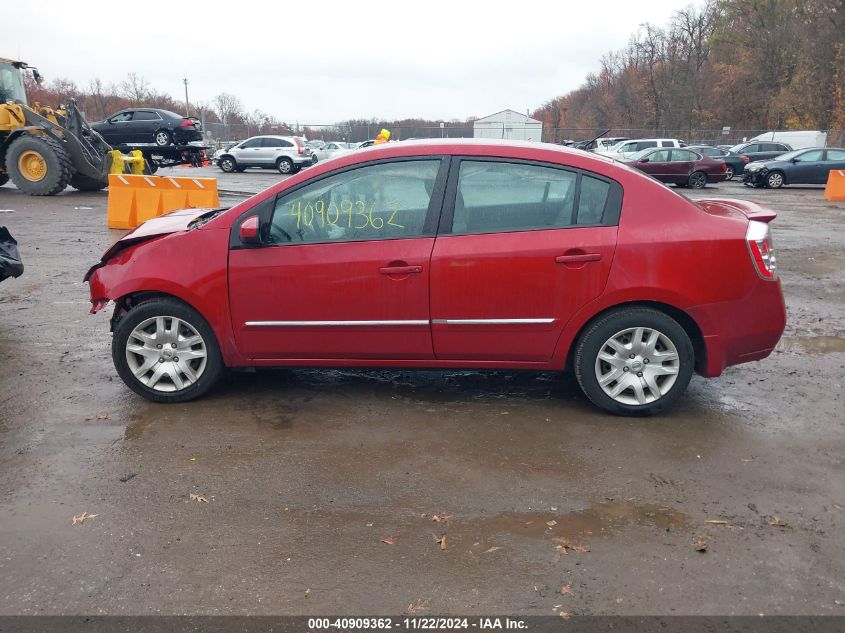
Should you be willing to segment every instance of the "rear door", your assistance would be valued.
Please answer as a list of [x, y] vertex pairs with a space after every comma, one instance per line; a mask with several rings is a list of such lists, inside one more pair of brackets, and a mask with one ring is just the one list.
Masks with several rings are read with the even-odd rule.
[[668, 167], [670, 174], [671, 182], [678, 184], [686, 184], [692, 171], [695, 160], [697, 160], [697, 156], [689, 151], [680, 149], [673, 149], [671, 152], [671, 158]]
[[439, 156], [420, 159], [397, 159], [359, 166], [319, 177], [251, 211], [262, 218], [262, 244], [256, 247], [239, 244], [235, 224], [229, 258], [229, 287], [231, 318], [239, 351], [251, 359], [431, 359], [433, 355], [429, 317], [430, 261], [448, 166]]
[[594, 174], [542, 163], [478, 158], [453, 158], [443, 215], [431, 262], [431, 312], [434, 352], [437, 359], [541, 362], [550, 360], [563, 326], [579, 308], [603, 292], [615, 247], [622, 188], [615, 182]]
[[157, 130], [162, 127], [163, 121], [158, 113], [150, 110], [136, 110], [129, 125], [133, 142], [144, 143], [150, 143], [154, 142], [154, 135]]
[[822, 174], [820, 174], [821, 178], [820, 183], [827, 183], [830, 170], [845, 170], [845, 150], [839, 149], [828, 149], [826, 152], [826, 159], [824, 165], [824, 170]]

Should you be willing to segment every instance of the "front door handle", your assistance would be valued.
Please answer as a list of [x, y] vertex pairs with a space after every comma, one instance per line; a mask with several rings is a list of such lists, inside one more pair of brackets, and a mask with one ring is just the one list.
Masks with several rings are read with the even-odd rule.
[[379, 273], [386, 275], [399, 275], [418, 274], [422, 273], [422, 266], [389, 266], [379, 268]]
[[602, 256], [600, 253], [585, 253], [581, 254], [563, 255], [555, 257], [555, 262], [560, 264], [575, 263], [582, 263], [600, 261]]

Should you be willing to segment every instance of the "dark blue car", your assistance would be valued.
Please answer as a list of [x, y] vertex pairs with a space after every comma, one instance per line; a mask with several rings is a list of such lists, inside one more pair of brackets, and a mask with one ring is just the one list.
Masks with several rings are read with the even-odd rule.
[[845, 169], [845, 148], [808, 148], [789, 152], [774, 159], [749, 163], [745, 168], [743, 179], [744, 183], [751, 186], [762, 186], [772, 188], [778, 188], [784, 185], [799, 184], [825, 184], [828, 179], [828, 175], [831, 170]]

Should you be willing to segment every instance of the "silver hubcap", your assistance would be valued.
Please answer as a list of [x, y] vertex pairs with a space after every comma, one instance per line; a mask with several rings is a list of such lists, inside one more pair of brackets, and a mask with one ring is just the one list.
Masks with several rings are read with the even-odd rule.
[[167, 134], [163, 132], [159, 132], [156, 136], [156, 143], [159, 145], [164, 145], [168, 144], [169, 140]]
[[188, 387], [198, 380], [206, 367], [207, 359], [207, 350], [204, 340], [194, 327], [185, 321], [171, 316], [159, 316], [150, 318], [140, 323], [128, 337], [126, 347], [126, 358], [129, 368], [137, 379], [144, 385], [157, 391], [174, 392]]
[[778, 187], [782, 184], [783, 180], [782, 176], [778, 173], [774, 173], [769, 176], [769, 185], [772, 187]]
[[279, 171], [282, 173], [288, 173], [291, 169], [291, 165], [289, 162], [285, 161], [281, 161], [279, 164]]
[[728, 180], [732, 179], [734, 175], [734, 171], [732, 167], [727, 167], [726, 170], [726, 177]]
[[676, 381], [680, 365], [676, 347], [666, 335], [654, 329], [639, 327], [621, 331], [609, 338], [600, 349], [595, 365], [595, 375], [603, 391], [617, 402], [628, 405], [642, 405], [654, 402], [668, 393]]

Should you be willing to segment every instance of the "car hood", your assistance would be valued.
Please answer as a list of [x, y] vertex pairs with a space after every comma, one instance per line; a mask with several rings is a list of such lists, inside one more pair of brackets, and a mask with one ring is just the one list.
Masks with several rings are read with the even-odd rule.
[[104, 253], [100, 261], [89, 269], [84, 278], [86, 282], [95, 270], [103, 265], [117, 253], [132, 245], [166, 235], [174, 233], [183, 232], [201, 225], [203, 219], [210, 219], [225, 209], [219, 208], [194, 208], [173, 211], [146, 221], [134, 230], [125, 235], [109, 247]]

